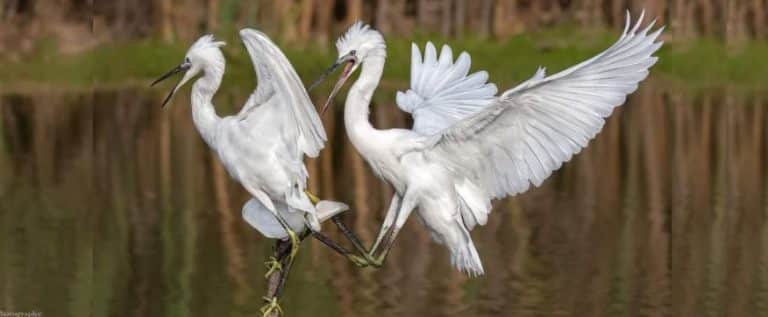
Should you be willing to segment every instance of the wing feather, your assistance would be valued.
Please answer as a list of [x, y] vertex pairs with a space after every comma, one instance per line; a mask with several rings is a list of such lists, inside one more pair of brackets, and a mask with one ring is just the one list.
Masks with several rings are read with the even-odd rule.
[[248, 100], [238, 116], [245, 120], [260, 105], [268, 99], [277, 97], [280, 107], [286, 107], [278, 110], [286, 116], [286, 121], [289, 126], [283, 131], [294, 135], [287, 136], [292, 140], [296, 140], [299, 150], [311, 157], [317, 156], [323, 147], [326, 140], [326, 135], [322, 123], [306, 90], [291, 64], [282, 52], [264, 33], [251, 29], [242, 29], [240, 34], [252, 61], [258, 78], [258, 87]]
[[[627, 12], [627, 22], [621, 37], [610, 47], [592, 58], [553, 75], [546, 76], [542, 67], [530, 79], [505, 92], [491, 104], [473, 108], [474, 112], [454, 122], [439, 133], [440, 139], [433, 148], [427, 150], [423, 153], [432, 160], [442, 161], [448, 167], [471, 180], [494, 198], [523, 192], [533, 185], [538, 186], [557, 169], [581, 150], [601, 129], [614, 108], [624, 103], [628, 94], [636, 90], [640, 81], [647, 77], [649, 68], [658, 60], [653, 55], [663, 44], [656, 41], [664, 27], [649, 34], [653, 23], [640, 30], [643, 14], [632, 27]], [[471, 80], [476, 90], [461, 91], [453, 89], [440, 95], [467, 98], [478, 89], [476, 83], [488, 78], [479, 76]], [[439, 106], [431, 105], [424, 108], [436, 112]], [[451, 107], [464, 104], [458, 101], [447, 104]], [[431, 103], [435, 96], [427, 96], [425, 103]], [[424, 72], [431, 67], [425, 60]], [[406, 105], [417, 111], [420, 106]], [[464, 82], [470, 82], [470, 77], [464, 77]]]
[[454, 63], [452, 49], [445, 44], [442, 48], [438, 57], [436, 47], [429, 41], [425, 46], [423, 58], [418, 46], [412, 44], [411, 69], [411, 88], [405, 92], [398, 92], [396, 98], [398, 106], [404, 111], [411, 113], [414, 119], [413, 131], [425, 135], [431, 135], [436, 134], [460, 120], [488, 106], [494, 101], [497, 90], [494, 84], [487, 84], [488, 74], [482, 71], [468, 75], [472, 61], [467, 53], [461, 53]]

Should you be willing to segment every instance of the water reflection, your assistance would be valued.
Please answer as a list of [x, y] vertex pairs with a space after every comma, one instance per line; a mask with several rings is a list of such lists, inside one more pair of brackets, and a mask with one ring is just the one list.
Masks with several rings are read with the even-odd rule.
[[[629, 99], [629, 106], [618, 109], [596, 141], [540, 187], [521, 196], [496, 202], [488, 224], [472, 232], [488, 275], [471, 280], [450, 268], [446, 249], [433, 243], [415, 220], [408, 222], [386, 266], [379, 271], [354, 268], [314, 241], [305, 245], [291, 279], [284, 304], [289, 316], [450, 316], [543, 315], [547, 316], [702, 315], [755, 316], [768, 312], [768, 185], [768, 124], [768, 98], [763, 94], [735, 94], [726, 89], [705, 93], [684, 93], [649, 83]], [[0, 97], [0, 233], [0, 308], [5, 311], [39, 311], [48, 316], [171, 316], [252, 315], [258, 312], [265, 286], [263, 262], [272, 245], [243, 223], [239, 213], [247, 195], [234, 184], [195, 132], [184, 93], [165, 112], [159, 108], [160, 92], [129, 88], [83, 94], [43, 95], [7, 95]], [[308, 161], [311, 189], [325, 197], [347, 201], [355, 210], [344, 217], [367, 242], [374, 238], [392, 190], [374, 177], [346, 139], [340, 110], [323, 118], [331, 141], [318, 159]], [[392, 105], [374, 105], [373, 119], [378, 127], [405, 127], [409, 119]], [[231, 92], [218, 95], [219, 113], [234, 113], [230, 105], [243, 104], [246, 92]], [[341, 238], [330, 225], [323, 227], [337, 238]]]

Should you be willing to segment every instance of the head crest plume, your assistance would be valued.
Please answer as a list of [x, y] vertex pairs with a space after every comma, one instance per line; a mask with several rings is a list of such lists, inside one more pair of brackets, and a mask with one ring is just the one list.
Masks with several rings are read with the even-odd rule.
[[348, 29], [346, 33], [337, 40], [336, 45], [339, 53], [343, 53], [353, 47], [358, 46], [366, 42], [370, 41], [383, 43], [384, 41], [381, 33], [373, 29], [368, 25], [360, 21], [357, 21]]
[[214, 35], [208, 34], [204, 35], [197, 40], [192, 46], [190, 50], [193, 49], [205, 48], [212, 47], [220, 47], [225, 45], [225, 42], [221, 41], [215, 41]]

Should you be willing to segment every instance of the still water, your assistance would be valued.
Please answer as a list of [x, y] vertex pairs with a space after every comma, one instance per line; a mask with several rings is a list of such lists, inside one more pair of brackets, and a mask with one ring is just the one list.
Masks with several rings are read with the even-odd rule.
[[[315, 241], [304, 243], [282, 302], [288, 316], [768, 316], [768, 124], [768, 94], [736, 93], [724, 88], [697, 94], [646, 82], [613, 116], [592, 144], [539, 187], [519, 196], [496, 202], [488, 224], [471, 232], [487, 271], [484, 277], [469, 279], [450, 267], [446, 249], [433, 243], [415, 220], [406, 225], [384, 269], [357, 269]], [[165, 110], [159, 109], [163, 91], [129, 88], [73, 93], [6, 94], [0, 98], [0, 311], [38, 311], [47, 316], [257, 316], [265, 290], [264, 265], [272, 244], [242, 222], [239, 210], [248, 197], [229, 177], [195, 132], [184, 92]], [[376, 179], [346, 139], [339, 107], [324, 119], [331, 140], [319, 159], [308, 161], [312, 190], [326, 198], [346, 201], [353, 209], [343, 217], [368, 242], [374, 238], [392, 190]], [[371, 111], [377, 127], [405, 127], [410, 122], [393, 104], [380, 103]], [[246, 98], [246, 91], [222, 92], [215, 98], [220, 113], [231, 114]], [[330, 223], [322, 229], [339, 240], [341, 236]]]

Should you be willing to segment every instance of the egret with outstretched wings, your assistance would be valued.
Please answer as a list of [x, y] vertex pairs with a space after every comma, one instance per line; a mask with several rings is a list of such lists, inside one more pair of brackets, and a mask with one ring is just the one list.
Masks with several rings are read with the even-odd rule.
[[470, 73], [470, 56], [462, 52], [455, 61], [450, 47], [444, 45], [439, 54], [432, 43], [427, 43], [423, 55], [415, 43], [412, 48], [410, 90], [397, 93], [396, 100], [399, 107], [413, 116], [413, 129], [376, 130], [369, 121], [369, 103], [381, 77], [386, 56], [386, 44], [380, 32], [358, 22], [337, 42], [339, 58], [325, 74], [343, 65], [343, 71], [329, 98], [333, 98], [354, 71], [362, 68], [360, 76], [350, 89], [345, 103], [344, 118], [347, 133], [352, 143], [377, 174], [396, 189], [378, 236], [369, 253], [379, 266], [384, 261], [400, 229], [413, 210], [436, 241], [448, 247], [453, 266], [471, 275], [484, 274], [483, 266], [469, 233], [475, 226], [486, 224], [492, 200], [524, 192], [532, 185], [538, 186], [554, 171], [580, 151], [601, 129], [614, 108], [622, 104], [648, 74], [648, 70], [658, 59], [652, 55], [663, 45], [657, 39], [663, 28], [651, 32], [654, 22], [641, 29], [643, 14], [633, 26], [628, 12], [626, 26], [618, 41], [601, 53], [581, 63], [547, 77], [542, 67], [529, 79], [497, 96], [496, 86], [487, 82], [488, 76], [485, 71]]

